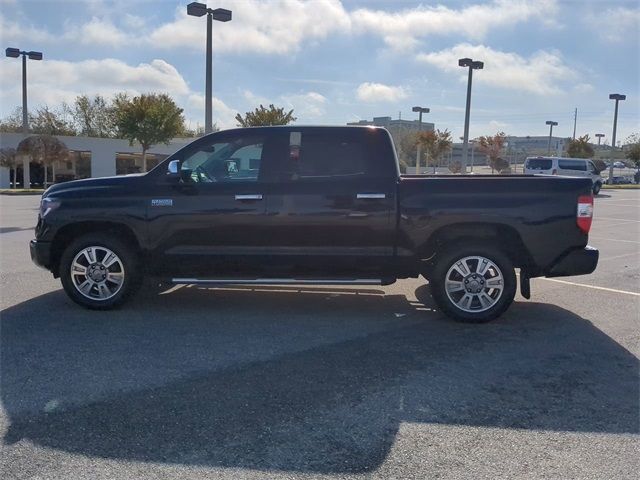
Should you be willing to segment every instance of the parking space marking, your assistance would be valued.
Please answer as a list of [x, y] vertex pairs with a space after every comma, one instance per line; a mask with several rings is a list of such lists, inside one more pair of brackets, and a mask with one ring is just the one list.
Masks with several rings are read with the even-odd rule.
[[640, 244], [640, 241], [617, 239], [608, 238], [596, 236], [591, 235], [590, 238], [600, 240], [611, 241], [618, 242], [631, 243]]
[[553, 282], [565, 284], [575, 286], [579, 286], [608, 292], [625, 294], [640, 297], [640, 293], [627, 291], [608, 288], [591, 285], [572, 282], [551, 278], [541, 277], [541, 279]]
[[631, 222], [640, 223], [640, 220], [628, 219], [623, 218], [605, 217], [594, 216], [594, 220], [598, 220], [615, 221]]
[[606, 261], [621, 258], [629, 256], [640, 256], [640, 252], [635, 252], [633, 253], [623, 254], [609, 257], [601, 258], [600, 261]]

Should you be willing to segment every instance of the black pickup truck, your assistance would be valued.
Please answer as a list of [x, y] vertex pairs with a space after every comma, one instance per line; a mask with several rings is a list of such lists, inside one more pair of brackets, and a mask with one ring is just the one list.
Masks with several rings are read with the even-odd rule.
[[598, 250], [586, 246], [593, 210], [590, 179], [537, 176], [444, 176], [432, 177], [400, 175], [391, 135], [384, 129], [365, 127], [284, 127], [234, 129], [207, 135], [184, 147], [146, 174], [74, 181], [50, 187], [43, 195], [30, 255], [35, 263], [50, 270], [73, 301], [92, 309], [108, 309], [121, 304], [139, 288], [145, 274], [180, 284], [314, 284], [386, 285], [402, 278], [425, 276], [435, 301], [444, 313], [461, 321], [484, 322], [499, 316], [511, 305], [517, 288], [515, 269], [520, 268], [520, 292], [529, 299], [529, 278], [589, 274], [597, 267]]

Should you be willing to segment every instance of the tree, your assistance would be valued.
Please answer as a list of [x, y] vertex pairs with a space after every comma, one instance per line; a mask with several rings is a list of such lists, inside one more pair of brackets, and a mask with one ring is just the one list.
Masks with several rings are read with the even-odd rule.
[[129, 141], [131, 146], [136, 141], [142, 146], [143, 171], [147, 171], [146, 153], [154, 145], [158, 143], [168, 144], [170, 140], [185, 130], [184, 119], [182, 115], [183, 109], [179, 108], [168, 94], [143, 94], [130, 100], [125, 98], [115, 99], [116, 107], [116, 125], [121, 135]]
[[567, 143], [566, 152], [567, 156], [574, 158], [592, 158], [595, 153], [593, 146], [589, 143], [590, 139], [589, 135], [585, 135], [576, 139], [572, 139]]
[[73, 105], [67, 108], [72, 118], [73, 124], [78, 134], [83, 136], [107, 138], [115, 138], [117, 135], [116, 115], [117, 105], [116, 97], [109, 103], [104, 97], [97, 95], [91, 98], [86, 95], [82, 95], [75, 98]]
[[6, 117], [0, 120], [0, 131], [10, 133], [22, 133], [22, 109], [19, 107]]
[[0, 167], [8, 168], [10, 172], [10, 178], [13, 177], [13, 188], [17, 187], [16, 186], [16, 171], [18, 164], [18, 162], [15, 148], [5, 147], [0, 149]]
[[16, 153], [30, 156], [32, 161], [40, 163], [44, 166], [44, 184], [47, 185], [48, 175], [48, 166], [52, 165], [52, 179], [55, 184], [55, 162], [68, 159], [68, 150], [65, 144], [56, 138], [50, 135], [33, 135], [23, 139], [18, 145]]
[[287, 125], [297, 120], [297, 118], [293, 116], [293, 109], [286, 113], [283, 108], [278, 108], [271, 104], [266, 109], [262, 104], [252, 112], [247, 112], [243, 118], [238, 112], [235, 119], [240, 127], [262, 126], [281, 125]]
[[499, 132], [495, 135], [491, 136], [482, 136], [477, 139], [478, 143], [478, 150], [482, 153], [487, 156], [488, 162], [492, 169], [493, 170], [500, 172], [509, 168], [509, 162], [501, 157], [503, 147], [506, 143], [506, 134], [503, 132]]
[[68, 135], [73, 136], [75, 135], [75, 131], [72, 126], [64, 117], [62, 112], [52, 109], [46, 105], [37, 109], [35, 115], [30, 120], [31, 132], [33, 133], [45, 135]]
[[633, 162], [636, 168], [640, 170], [640, 134], [631, 134], [625, 141], [625, 148], [624, 146], [625, 153], [625, 157]]
[[436, 173], [436, 168], [439, 164], [443, 156], [451, 150], [452, 146], [452, 140], [450, 130], [436, 130], [434, 131], [428, 131], [420, 132], [417, 137], [423, 151], [427, 158], [427, 165], [433, 167], [433, 173]]
[[[415, 166], [417, 153], [418, 133], [416, 132], [409, 132], [401, 136], [397, 145], [398, 147], [398, 155], [401, 168], [406, 172], [407, 167]], [[422, 152], [422, 158], [424, 158], [424, 152]]]

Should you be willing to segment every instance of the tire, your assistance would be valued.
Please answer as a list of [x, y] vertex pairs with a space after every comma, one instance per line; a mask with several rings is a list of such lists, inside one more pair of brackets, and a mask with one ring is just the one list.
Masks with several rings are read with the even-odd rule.
[[598, 195], [598, 194], [601, 189], [602, 184], [598, 182], [593, 185], [593, 193], [594, 195]]
[[469, 323], [485, 323], [497, 318], [507, 310], [515, 296], [517, 284], [513, 263], [505, 254], [489, 244], [468, 242], [458, 244], [447, 249], [438, 257], [429, 277], [432, 297], [440, 309], [453, 320]]
[[61, 256], [59, 271], [62, 285], [69, 298], [78, 304], [90, 309], [99, 310], [108, 310], [120, 306], [140, 288], [143, 278], [140, 261], [135, 250], [120, 238], [104, 233], [90, 233], [74, 239]]

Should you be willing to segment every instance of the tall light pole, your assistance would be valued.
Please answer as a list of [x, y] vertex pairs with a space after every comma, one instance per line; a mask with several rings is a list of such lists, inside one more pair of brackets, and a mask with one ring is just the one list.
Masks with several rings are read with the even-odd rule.
[[[619, 101], [626, 99], [626, 95], [618, 94], [610, 94], [609, 99], [615, 100], [614, 120], [613, 127], [612, 141], [611, 145], [613, 150], [615, 151], [616, 145], [617, 118], [618, 116], [618, 107]], [[614, 162], [611, 158], [609, 169], [609, 176], [608, 183], [612, 185], [613, 179], [613, 174]]]
[[601, 140], [604, 136], [605, 138], [605, 134], [600, 133], [596, 133], [595, 135], [598, 139], [598, 146], [602, 145], [601, 144]]
[[229, 22], [232, 18], [232, 11], [220, 8], [216, 9], [207, 8], [206, 4], [194, 2], [187, 5], [187, 11], [188, 15], [199, 17], [207, 15], [206, 63], [205, 96], [205, 134], [213, 132], [212, 117], [212, 21], [215, 20], [222, 22]]
[[[423, 113], [429, 113], [430, 109], [425, 107], [415, 106], [412, 109], [413, 112], [419, 113], [419, 121], [418, 119], [419, 125], [418, 130], [419, 134], [422, 130], [422, 117]], [[416, 174], [418, 174], [420, 165], [421, 145], [419, 141], [417, 145], [416, 164]]]
[[[22, 56], [22, 114], [23, 118], [22, 127], [23, 133], [25, 137], [29, 134], [28, 111], [27, 106], [27, 57], [32, 60], [42, 60], [43, 56], [42, 52], [30, 51], [22, 51], [17, 48], [6, 48], [5, 52], [7, 57], [16, 58]], [[30, 176], [29, 157], [24, 155], [23, 160], [23, 188], [30, 188]]]
[[548, 155], [552, 154], [551, 153], [551, 150], [552, 134], [553, 127], [558, 125], [558, 122], [552, 121], [546, 121], [545, 123], [550, 126], [549, 136], [548, 145]]
[[463, 172], [466, 173], [467, 171], [468, 143], [470, 115], [471, 97], [472, 79], [473, 70], [478, 69], [483, 69], [484, 65], [483, 61], [475, 61], [469, 58], [463, 58], [458, 61], [460, 67], [468, 67], [468, 79], [467, 92], [465, 116], [465, 121], [463, 142], [462, 165]]

